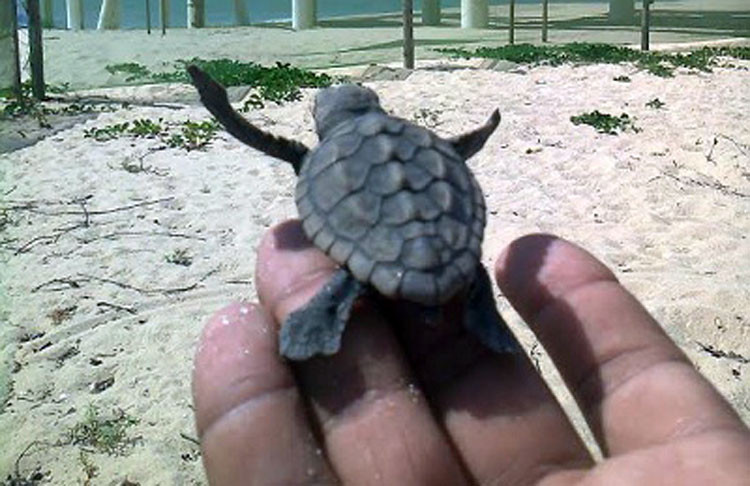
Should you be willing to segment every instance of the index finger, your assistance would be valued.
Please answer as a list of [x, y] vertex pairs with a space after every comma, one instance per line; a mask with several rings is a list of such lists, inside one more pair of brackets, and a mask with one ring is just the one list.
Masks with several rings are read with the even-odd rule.
[[496, 273], [499, 285], [512, 304], [530, 326], [552, 358], [583, 412], [605, 453], [618, 454], [702, 432], [726, 428], [744, 430], [744, 425], [731, 407], [702, 375], [697, 372], [687, 358], [637, 300], [623, 287], [606, 267], [585, 251], [563, 240], [547, 235], [532, 235], [513, 242], [497, 262]]
[[324, 457], [319, 454], [320, 446], [308, 423], [306, 410], [291, 372], [278, 356], [276, 335], [271, 318], [257, 305], [236, 302], [215, 314], [206, 325], [196, 352], [193, 382], [196, 421], [206, 473], [212, 485], [245, 484], [334, 484], [336, 479]]

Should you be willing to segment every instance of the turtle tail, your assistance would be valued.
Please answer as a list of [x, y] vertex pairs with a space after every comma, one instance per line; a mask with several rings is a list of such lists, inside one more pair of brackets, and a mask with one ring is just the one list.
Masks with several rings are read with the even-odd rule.
[[299, 174], [304, 158], [309, 150], [304, 144], [265, 132], [249, 122], [231, 107], [225, 88], [215, 81], [206, 73], [195, 65], [189, 65], [187, 70], [200, 95], [201, 101], [208, 110], [224, 127], [228, 132], [240, 141], [275, 158], [288, 162], [293, 166], [295, 173]]

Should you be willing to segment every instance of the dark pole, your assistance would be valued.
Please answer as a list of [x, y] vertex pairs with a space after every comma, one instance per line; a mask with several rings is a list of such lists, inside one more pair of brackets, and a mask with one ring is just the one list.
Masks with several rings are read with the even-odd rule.
[[15, 0], [10, 0], [10, 13], [11, 17], [10, 21], [11, 35], [11, 40], [14, 51], [12, 58], [13, 65], [12, 82], [12, 88], [16, 98], [20, 100], [22, 96], [21, 80], [20, 75], [19, 47], [18, 38], [17, 13], [17, 6]]
[[548, 10], [549, 4], [548, 0], [543, 0], [542, 21], [542, 42], [548, 42]]
[[642, 51], [649, 51], [649, 46], [650, 16], [650, 5], [653, 0], [643, 0], [642, 3], [643, 5], [641, 19], [641, 47]]
[[515, 0], [510, 0], [509, 5], [510, 6], [509, 19], [510, 24], [509, 27], [509, 44], [514, 44], [515, 38]]
[[45, 99], [45, 89], [43, 59], [43, 51], [42, 28], [39, 5], [39, 0], [27, 0], [27, 8], [29, 27], [29, 39], [30, 51], [29, 58], [31, 67], [32, 93], [36, 99], [41, 100]]
[[147, 32], [150, 36], [151, 32], [151, 26], [150, 5], [150, 0], [145, 0], [146, 10], [146, 22]]
[[403, 45], [404, 67], [407, 69], [414, 69], [415, 61], [413, 23], [413, 0], [403, 0]]
[[166, 35], [166, 27], [168, 22], [167, 15], [167, 0], [160, 0], [159, 4], [160, 8], [160, 19], [161, 25], [162, 35]]

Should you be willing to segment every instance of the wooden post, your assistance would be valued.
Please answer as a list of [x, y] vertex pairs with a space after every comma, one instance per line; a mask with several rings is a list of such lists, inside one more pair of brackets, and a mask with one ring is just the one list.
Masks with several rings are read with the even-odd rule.
[[542, 5], [542, 42], [548, 42], [548, 16], [549, 0], [543, 0]]
[[510, 0], [509, 5], [509, 44], [513, 45], [515, 40], [515, 0]]
[[27, 8], [29, 28], [29, 45], [30, 51], [29, 56], [29, 60], [31, 68], [32, 94], [38, 100], [43, 100], [45, 97], [45, 83], [44, 78], [43, 55], [42, 26], [39, 5], [39, 0], [27, 0]]
[[404, 68], [409, 69], [414, 69], [415, 63], [414, 45], [413, 24], [413, 0], [403, 0], [403, 46]]
[[146, 20], [147, 34], [151, 35], [151, 17], [150, 0], [145, 0]]
[[84, 30], [84, 22], [83, 5], [82, 0], [66, 0], [67, 22], [67, 28], [71, 30]]
[[169, 11], [170, 9], [169, 0], [159, 0], [159, 12], [162, 35], [166, 35], [166, 30], [169, 23]]
[[249, 25], [250, 22], [248, 12], [246, 6], [245, 0], [235, 0], [234, 3], [235, 21], [237, 25]]
[[15, 1], [12, 1], [0, 3], [0, 89], [11, 88], [15, 96], [20, 99], [22, 95], [21, 86], [18, 41], [17, 10]]
[[120, 25], [120, 15], [121, 7], [120, 0], [102, 0], [99, 17], [97, 25], [97, 30], [112, 30], [119, 29]]
[[649, 51], [650, 37], [650, 5], [653, 0], [642, 0], [643, 7], [641, 17], [641, 51]]
[[187, 28], [201, 28], [205, 26], [205, 4], [204, 0], [187, 0]]

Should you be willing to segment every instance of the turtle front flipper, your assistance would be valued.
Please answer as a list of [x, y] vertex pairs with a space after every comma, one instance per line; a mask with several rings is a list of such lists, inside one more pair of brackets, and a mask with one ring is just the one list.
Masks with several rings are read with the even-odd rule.
[[492, 114], [488, 121], [482, 126], [470, 132], [448, 139], [448, 142], [452, 144], [457, 153], [465, 160], [467, 160], [480, 150], [485, 144], [488, 139], [500, 123], [501, 116], [497, 108]]
[[242, 142], [271, 156], [291, 163], [296, 174], [299, 174], [303, 160], [309, 149], [302, 143], [273, 135], [254, 126], [232, 108], [229, 102], [225, 88], [214, 80], [210, 76], [195, 65], [189, 65], [187, 70], [200, 95], [201, 101], [208, 110], [224, 127], [229, 133]]
[[476, 277], [470, 289], [464, 317], [464, 324], [467, 329], [478, 338], [481, 343], [496, 352], [501, 353], [509, 352], [515, 353], [520, 351], [520, 346], [497, 310], [493, 294], [492, 285], [486, 270], [482, 265], [478, 265]]
[[365, 292], [366, 287], [355, 279], [349, 272], [343, 269], [339, 269], [317, 294], [303, 307], [289, 315], [281, 327], [279, 346], [282, 355], [292, 360], [304, 360], [316, 355], [333, 355], [340, 349], [341, 338], [351, 313], [352, 307], [357, 298]]

